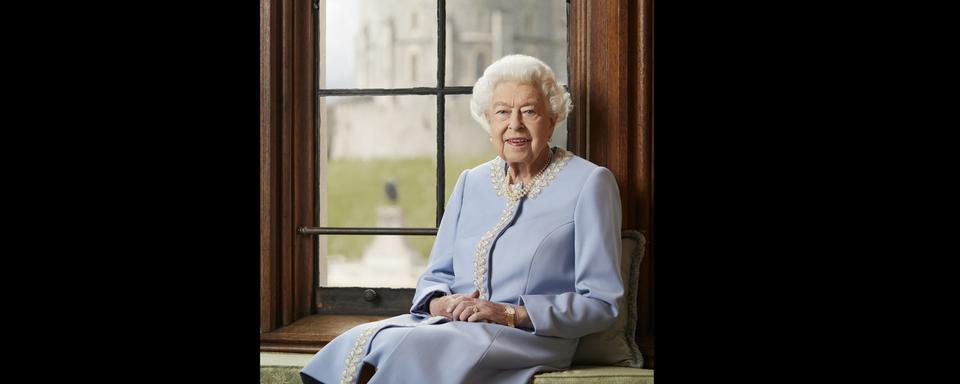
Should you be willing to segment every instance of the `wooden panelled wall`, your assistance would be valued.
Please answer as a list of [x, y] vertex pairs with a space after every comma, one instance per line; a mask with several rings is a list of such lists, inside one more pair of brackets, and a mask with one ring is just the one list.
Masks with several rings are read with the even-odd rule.
[[301, 236], [296, 233], [297, 226], [314, 226], [315, 186], [315, 116], [316, 48], [315, 26], [313, 20], [312, 2], [308, 0], [260, 0], [260, 81], [260, 234], [260, 334], [266, 333], [310, 315], [313, 307], [316, 263], [311, 253], [316, 236]]
[[652, 228], [653, 194], [652, 59], [652, 0], [599, 0], [581, 1], [571, 0], [570, 21], [571, 34], [570, 49], [571, 92], [574, 100], [574, 110], [571, 117], [576, 128], [574, 136], [570, 138], [575, 153], [611, 170], [617, 178], [621, 195], [623, 214], [623, 229], [639, 229], [648, 239], [645, 259], [641, 266], [640, 285], [638, 289], [638, 321], [637, 340], [646, 359], [645, 367], [654, 369], [653, 282], [653, 270], [655, 251]]

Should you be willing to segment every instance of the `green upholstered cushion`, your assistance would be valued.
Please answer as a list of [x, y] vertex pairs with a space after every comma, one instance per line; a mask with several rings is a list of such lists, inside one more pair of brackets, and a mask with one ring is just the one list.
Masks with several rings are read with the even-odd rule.
[[583, 366], [573, 366], [570, 370], [545, 373], [540, 373], [534, 377], [533, 384], [561, 384], [574, 383], [581, 384], [585, 383], [626, 384], [653, 384], [654, 376], [654, 371], [649, 369], [621, 367]]
[[[601, 383], [624, 384], [653, 384], [654, 370], [622, 367], [573, 366], [570, 370], [537, 374], [534, 378], [533, 384]], [[301, 384], [299, 373], [300, 366], [261, 366], [260, 373], [260, 384]]]
[[635, 337], [637, 322], [637, 306], [636, 301], [639, 276], [639, 268], [644, 256], [645, 246], [645, 237], [639, 232], [630, 230], [622, 232], [621, 276], [624, 286], [624, 295], [618, 302], [619, 313], [615, 322], [609, 329], [582, 337], [573, 359], [572, 365], [608, 365], [639, 368], [643, 367], [643, 358], [636, 343]]
[[301, 384], [301, 380], [299, 372], [302, 367], [290, 366], [260, 366], [260, 384]]

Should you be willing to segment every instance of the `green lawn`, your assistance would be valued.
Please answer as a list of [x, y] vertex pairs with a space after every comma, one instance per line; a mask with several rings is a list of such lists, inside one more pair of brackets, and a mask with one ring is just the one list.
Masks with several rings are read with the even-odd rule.
[[[328, 165], [327, 187], [328, 199], [328, 226], [369, 227], [376, 226], [376, 210], [378, 206], [391, 204], [386, 195], [384, 185], [389, 180], [394, 180], [398, 190], [396, 204], [402, 207], [407, 227], [434, 227], [436, 223], [436, 165], [433, 157], [395, 160], [329, 160]], [[490, 160], [494, 156], [485, 154], [477, 156], [447, 156], [445, 167], [445, 190], [444, 207], [461, 171]], [[350, 259], [358, 259], [373, 236], [356, 236], [341, 235], [328, 237], [328, 255], [343, 255]], [[424, 257], [428, 257], [435, 236], [407, 236], [408, 243]]]

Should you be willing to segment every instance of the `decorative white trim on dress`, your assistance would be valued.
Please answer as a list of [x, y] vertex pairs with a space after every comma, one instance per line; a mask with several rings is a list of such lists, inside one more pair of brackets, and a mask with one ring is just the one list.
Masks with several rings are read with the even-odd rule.
[[558, 147], [557, 149], [556, 158], [540, 178], [535, 179], [533, 186], [528, 194], [528, 198], [532, 199], [537, 197], [556, 177], [560, 171], [572, 157], [572, 153]]
[[374, 326], [362, 331], [355, 341], [353, 348], [346, 360], [346, 366], [342, 373], [340, 383], [343, 384], [349, 384], [354, 383], [358, 379], [359, 371], [358, 364], [363, 356], [363, 352], [366, 346], [368, 337], [380, 327]]
[[[383, 324], [372, 326], [362, 331], [357, 337], [352, 349], [347, 356], [345, 369], [342, 371], [340, 384], [352, 384], [358, 379], [359, 373], [358, 366], [364, 355], [364, 351], [367, 345], [367, 341], [371, 335], [381, 328], [385, 328]], [[440, 315], [421, 319], [415, 326], [423, 326], [444, 323], [450, 320], [446, 317]]]
[[[540, 177], [533, 181], [534, 184], [527, 196], [532, 199], [537, 197], [556, 177], [560, 171], [571, 158], [573, 154], [560, 147], [556, 147], [556, 151], [552, 162]], [[506, 173], [504, 170], [506, 162], [498, 157], [491, 162], [491, 183], [498, 196], [507, 196], [509, 201], [509, 196], [506, 192], [507, 188], [511, 188], [515, 191], [520, 188], [519, 182], [511, 187]]]
[[497, 224], [483, 235], [479, 241], [475, 250], [474, 265], [474, 281], [475, 287], [480, 293], [480, 298], [489, 300], [489, 293], [486, 286], [487, 276], [487, 251], [494, 235], [510, 220], [513, 215], [513, 210], [519, 200], [508, 199], [504, 209]]
[[[480, 293], [480, 298], [489, 300], [489, 293], [487, 289], [487, 267], [488, 263], [487, 254], [493, 238], [512, 217], [515, 208], [520, 199], [515, 199], [505, 192], [507, 188], [513, 188], [514, 193], [521, 189], [520, 183], [510, 186], [504, 167], [505, 162], [498, 157], [491, 162], [491, 183], [498, 196], [506, 196], [507, 202], [505, 207], [497, 224], [483, 235], [476, 246], [474, 261], [474, 286]], [[527, 196], [532, 199], [539, 195], [555, 178], [572, 156], [572, 153], [558, 147], [554, 159], [541, 176], [532, 182], [534, 183]]]

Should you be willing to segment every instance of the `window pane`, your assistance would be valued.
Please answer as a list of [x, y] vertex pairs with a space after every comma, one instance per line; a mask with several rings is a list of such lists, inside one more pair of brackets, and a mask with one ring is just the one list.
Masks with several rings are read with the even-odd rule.
[[[489, 139], [489, 134], [471, 117], [469, 103], [473, 95], [446, 95], [445, 107], [445, 203], [449, 197], [460, 173], [465, 169], [469, 169], [493, 159], [497, 155]], [[567, 138], [567, 121], [563, 120], [555, 129], [551, 141], [551, 145], [566, 148]]]
[[[377, 226], [398, 227], [434, 227], [436, 222], [436, 96], [351, 96], [321, 98], [321, 142], [326, 144], [327, 157], [321, 167], [320, 187], [322, 200], [325, 193], [325, 204], [321, 206], [321, 222], [330, 227], [354, 226], [371, 227]], [[401, 212], [397, 222], [383, 222], [379, 212], [383, 207], [396, 207]]]
[[472, 86], [490, 63], [506, 55], [518, 53], [536, 57], [542, 60], [554, 70], [560, 83], [567, 84], [567, 0], [501, 0], [497, 1], [447, 0], [446, 5], [446, 50], [445, 81], [447, 86]]
[[[320, 237], [327, 244], [326, 261], [321, 255], [320, 286], [347, 287], [353, 286], [372, 287], [411, 288], [416, 287], [416, 280], [425, 268], [435, 236], [355, 235], [331, 235]], [[396, 214], [395, 210], [387, 208], [380, 213], [388, 218]]]
[[326, 0], [325, 33], [325, 63], [326, 67], [325, 84], [321, 82], [321, 88], [394, 88], [436, 86], [437, 70], [437, 17], [436, 0], [395, 1], [391, 0]]
[[471, 168], [488, 161], [497, 156], [489, 140], [489, 135], [470, 115], [469, 105], [472, 95], [452, 95], [446, 96], [445, 105], [445, 203], [449, 198], [450, 194], [457, 181], [459, 175], [463, 170]]

